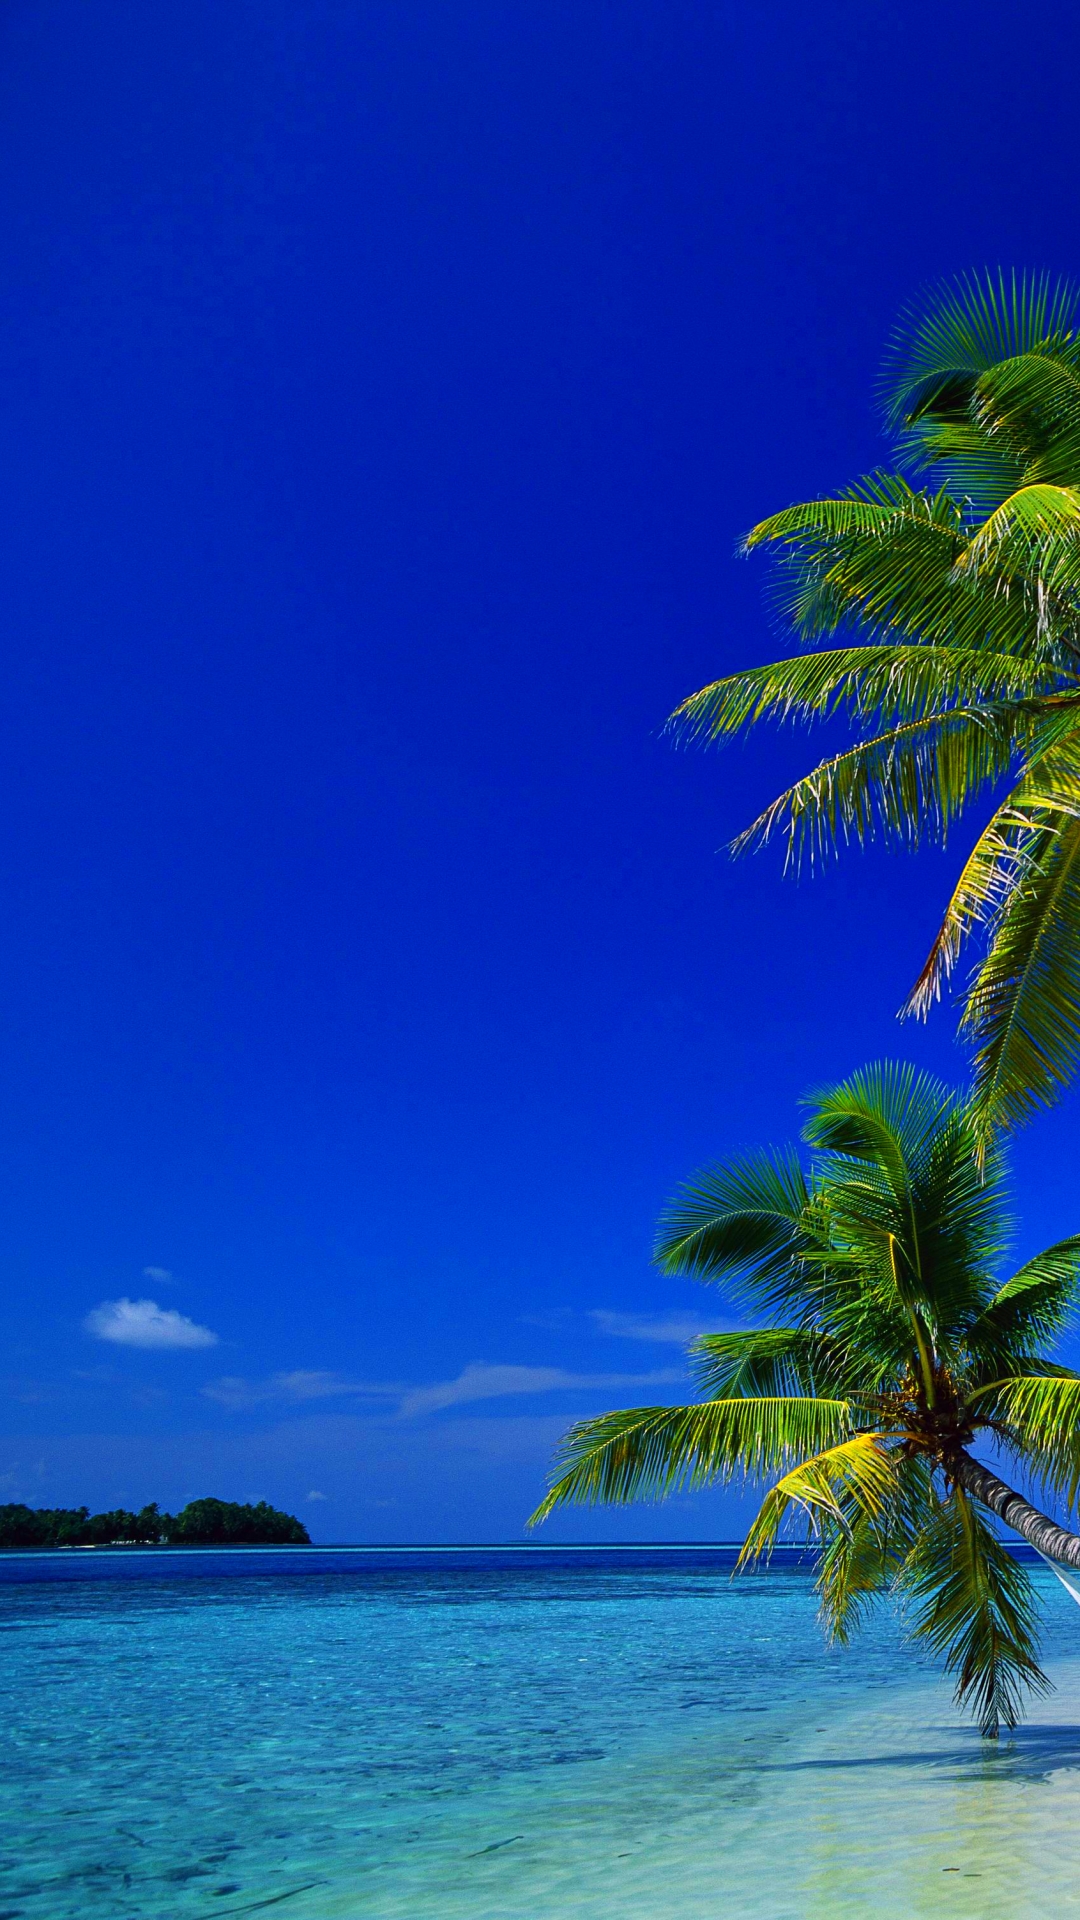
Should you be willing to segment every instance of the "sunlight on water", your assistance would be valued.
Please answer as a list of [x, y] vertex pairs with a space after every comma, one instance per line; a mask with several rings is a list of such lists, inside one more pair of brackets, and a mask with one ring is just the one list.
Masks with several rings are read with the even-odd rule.
[[953, 1916], [1000, 1920], [1080, 1912], [1080, 1614], [1047, 1572], [1035, 1574], [1047, 1600], [1047, 1659], [1059, 1690], [1016, 1738], [988, 1748], [954, 1714], [946, 1687], [901, 1644], [887, 1614], [847, 1653], [822, 1645], [808, 1572], [790, 1567], [731, 1584], [724, 1555], [311, 1558], [301, 1574], [282, 1557], [170, 1579], [165, 1561], [128, 1562], [114, 1580], [81, 1562], [77, 1578], [25, 1581], [34, 1563], [0, 1568], [4, 1692], [0, 1920], [159, 1920], [276, 1911], [295, 1920], [536, 1920], [575, 1915], [617, 1920]]

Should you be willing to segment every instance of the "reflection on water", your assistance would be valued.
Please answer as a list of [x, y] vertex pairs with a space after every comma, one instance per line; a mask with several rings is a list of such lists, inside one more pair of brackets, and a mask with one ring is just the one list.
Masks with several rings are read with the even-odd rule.
[[130, 1563], [118, 1578], [0, 1586], [3, 1675], [0, 1920], [159, 1920], [280, 1910], [296, 1920], [556, 1920], [573, 1915], [619, 1920], [960, 1916], [1005, 1920], [1080, 1912], [1080, 1615], [1045, 1573], [1048, 1663], [1059, 1689], [1016, 1736], [988, 1745], [955, 1717], [946, 1687], [902, 1645], [887, 1614], [846, 1653], [822, 1644], [807, 1570], [790, 1567], [732, 1584], [723, 1555], [353, 1560], [331, 1572], [267, 1562], [244, 1580], [213, 1567], [197, 1580]]

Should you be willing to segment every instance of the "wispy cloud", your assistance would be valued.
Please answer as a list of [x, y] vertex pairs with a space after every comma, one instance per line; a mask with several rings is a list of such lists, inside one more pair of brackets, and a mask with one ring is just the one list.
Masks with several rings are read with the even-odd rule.
[[162, 1285], [169, 1285], [173, 1283], [174, 1277], [172, 1271], [159, 1266], [150, 1265], [143, 1268], [142, 1273], [144, 1278], [155, 1284]]
[[644, 1374], [579, 1374], [556, 1368], [471, 1363], [454, 1379], [411, 1390], [401, 1400], [400, 1412], [407, 1417], [465, 1403], [509, 1396], [539, 1394], [558, 1390], [613, 1389], [673, 1384], [685, 1380], [681, 1370], [664, 1369]]
[[606, 1336], [651, 1343], [685, 1345], [702, 1334], [728, 1328], [731, 1323], [689, 1312], [676, 1310], [656, 1315], [634, 1314], [604, 1310], [591, 1310], [589, 1316], [598, 1332]]
[[86, 1316], [83, 1325], [85, 1330], [96, 1338], [120, 1345], [153, 1350], [173, 1350], [206, 1348], [218, 1344], [218, 1335], [173, 1309], [164, 1309], [151, 1299], [133, 1300], [123, 1297], [116, 1300], [103, 1302]]
[[322, 1503], [328, 1501], [329, 1496], [322, 1492], [316, 1489], [312, 1489], [306, 1496], [308, 1502]]
[[229, 1411], [243, 1411], [271, 1403], [295, 1405], [338, 1398], [369, 1401], [373, 1410], [394, 1408], [401, 1416], [412, 1417], [467, 1403], [513, 1396], [545, 1394], [556, 1391], [640, 1389], [686, 1383], [682, 1369], [666, 1368], [644, 1373], [577, 1373], [562, 1368], [470, 1363], [453, 1379], [411, 1388], [399, 1382], [357, 1381], [328, 1370], [294, 1370], [255, 1380], [237, 1376], [222, 1376], [201, 1387], [203, 1395]]
[[263, 1380], [252, 1380], [237, 1376], [223, 1376], [201, 1388], [204, 1395], [231, 1410], [240, 1410], [269, 1402], [282, 1401], [299, 1403], [346, 1396], [357, 1396], [378, 1400], [394, 1400], [403, 1390], [401, 1384], [355, 1381], [331, 1371], [298, 1369], [274, 1374]]

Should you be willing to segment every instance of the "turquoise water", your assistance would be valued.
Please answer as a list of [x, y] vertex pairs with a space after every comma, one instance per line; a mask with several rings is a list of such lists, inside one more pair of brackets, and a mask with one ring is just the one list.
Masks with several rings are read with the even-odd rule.
[[946, 1686], [904, 1647], [887, 1612], [845, 1653], [822, 1644], [808, 1570], [793, 1563], [732, 1583], [730, 1554], [642, 1552], [191, 1556], [8, 1556], [0, 1566], [2, 1712], [0, 1920], [150, 1920], [281, 1912], [282, 1920], [554, 1920], [576, 1915], [616, 1920], [953, 1916], [1080, 1915], [1080, 1611], [1046, 1572], [1047, 1658], [1059, 1689], [1016, 1737], [989, 1748], [955, 1715]]

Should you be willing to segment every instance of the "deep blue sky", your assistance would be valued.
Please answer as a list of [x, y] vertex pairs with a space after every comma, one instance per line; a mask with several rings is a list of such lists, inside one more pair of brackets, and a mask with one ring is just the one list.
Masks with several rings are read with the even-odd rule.
[[[105, 1504], [261, 1495], [302, 1512], [318, 1538], [513, 1539], [540, 1491], [550, 1443], [574, 1415], [680, 1393], [680, 1323], [725, 1311], [711, 1295], [649, 1269], [654, 1217], [680, 1178], [733, 1147], [789, 1137], [803, 1089], [891, 1050], [961, 1073], [947, 1012], [921, 1034], [894, 1023], [958, 856], [855, 858], [813, 883], [783, 882], [777, 856], [733, 867], [721, 847], [812, 753], [790, 735], [715, 755], [674, 750], [661, 728], [675, 702], [706, 679], [777, 650], [758, 566], [734, 558], [738, 535], [761, 514], [840, 483], [883, 458], [872, 388], [896, 310], [928, 279], [987, 262], [1078, 271], [1075, 8], [856, 4], [409, 4], [409, 0], [109, 1], [8, 0], [0, 24], [0, 471], [5, 670], [0, 695], [0, 1242], [3, 1279], [0, 1498]], [[1015, 1158], [1026, 1243], [1077, 1227], [1075, 1102], [1025, 1135]], [[736, 1530], [737, 1507], [718, 1498], [623, 1515], [569, 1517], [548, 1537], [702, 1537]], [[86, 1314], [126, 1296], [211, 1329], [217, 1345], [148, 1350], [95, 1337]]]

